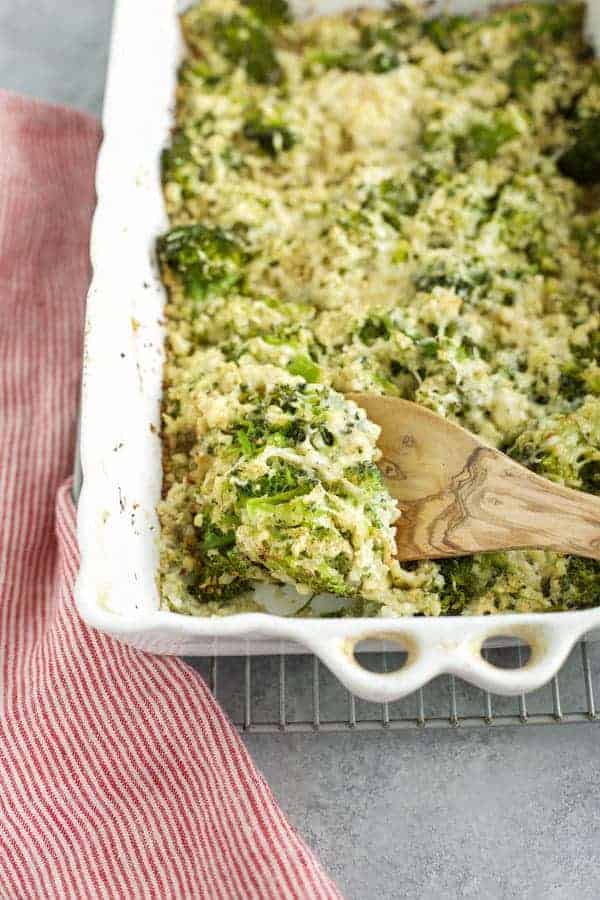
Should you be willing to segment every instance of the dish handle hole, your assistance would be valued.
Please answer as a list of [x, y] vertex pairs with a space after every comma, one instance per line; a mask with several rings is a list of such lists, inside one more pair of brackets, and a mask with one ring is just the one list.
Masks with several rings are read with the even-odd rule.
[[401, 638], [393, 635], [366, 637], [356, 642], [353, 648], [353, 656], [358, 665], [364, 669], [375, 673], [382, 674], [396, 672], [404, 668], [408, 662], [409, 654], [406, 644]]
[[513, 635], [494, 635], [486, 639], [481, 646], [481, 654], [484, 660], [494, 667], [502, 669], [519, 669], [524, 667], [530, 660], [532, 653], [531, 645], [521, 637]]

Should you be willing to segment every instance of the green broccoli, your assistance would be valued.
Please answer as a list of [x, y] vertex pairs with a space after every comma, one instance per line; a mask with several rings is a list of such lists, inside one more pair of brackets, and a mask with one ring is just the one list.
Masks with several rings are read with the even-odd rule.
[[348, 47], [337, 50], [322, 49], [311, 51], [307, 56], [307, 73], [312, 74], [315, 67], [328, 70], [336, 68], [343, 71], [386, 73], [400, 66], [400, 58], [397, 53], [390, 50], [382, 50], [375, 53], [366, 53], [359, 48]]
[[519, 27], [516, 35], [519, 45], [526, 42], [543, 46], [549, 44], [553, 45], [566, 40], [574, 40], [578, 43], [582, 43], [582, 27], [586, 3], [564, 2], [556, 2], [516, 3], [498, 11], [488, 20], [491, 25], [499, 26], [506, 22]]
[[595, 328], [588, 333], [586, 342], [583, 344], [571, 345], [572, 352], [578, 360], [583, 362], [600, 364], [600, 328]]
[[404, 224], [401, 217], [415, 215], [422, 201], [429, 197], [444, 180], [444, 173], [436, 169], [428, 162], [421, 160], [412, 168], [408, 178], [401, 180], [391, 178], [383, 180], [378, 186], [371, 191], [366, 202], [367, 207], [379, 209], [384, 220], [399, 232], [403, 232]]
[[591, 490], [597, 487], [597, 466], [589, 467], [600, 460], [600, 399], [588, 396], [580, 407], [573, 412], [546, 418], [541, 426], [534, 425], [522, 432], [508, 450], [509, 455], [537, 473], [551, 480], [578, 489]]
[[364, 64], [364, 56], [359, 49], [350, 47], [331, 50], [324, 48], [318, 48], [309, 50], [306, 55], [305, 68], [305, 74], [309, 76], [322, 69], [328, 70], [337, 68], [343, 71], [361, 71]]
[[580, 470], [580, 475], [583, 490], [589, 493], [600, 494], [600, 459], [593, 459], [583, 464]]
[[533, 36], [548, 37], [554, 42], [562, 41], [568, 36], [581, 39], [586, 7], [586, 3], [580, 2], [543, 2], [535, 5], [534, 9], [541, 18]]
[[450, 289], [465, 300], [469, 300], [489, 284], [491, 277], [490, 272], [482, 266], [476, 258], [471, 265], [463, 264], [460, 270], [452, 271], [444, 260], [434, 260], [416, 272], [412, 280], [417, 291], [430, 294], [436, 286]]
[[241, 506], [245, 506], [248, 502], [256, 500], [267, 500], [271, 503], [276, 504], [304, 494], [310, 491], [317, 481], [314, 477], [284, 460], [275, 458], [267, 473], [254, 480], [238, 481]]
[[340, 69], [344, 72], [373, 72], [380, 75], [398, 68], [402, 61], [402, 57], [395, 49], [398, 43], [391, 29], [375, 29], [365, 26], [361, 31], [359, 45], [332, 49], [320, 47], [309, 50], [306, 56], [306, 70], [309, 75], [320, 69]]
[[361, 25], [359, 42], [362, 49], [370, 51], [375, 50], [393, 53], [398, 50], [411, 47], [418, 39], [421, 28], [421, 23], [414, 10], [404, 3], [395, 3], [386, 14], [379, 21]]
[[402, 230], [402, 222], [399, 216], [411, 216], [416, 213], [424, 193], [419, 182], [412, 179], [400, 182], [393, 179], [387, 179], [379, 185], [379, 196], [383, 202], [382, 216], [387, 223], [398, 230]]
[[570, 402], [581, 401], [589, 394], [596, 395], [600, 394], [600, 386], [598, 376], [598, 365], [600, 361], [600, 330], [594, 329], [586, 335], [585, 343], [571, 344], [572, 359], [562, 366], [559, 384], [559, 395]]
[[[600, 210], [594, 210], [594, 211], [578, 217], [573, 227], [573, 237], [577, 244], [586, 263], [594, 267], [600, 267]], [[597, 343], [600, 350], [600, 338]]]
[[197, 529], [198, 540], [196, 555], [200, 563], [198, 572], [195, 578], [193, 595], [204, 602], [230, 600], [251, 589], [251, 566], [235, 547], [235, 531], [223, 531], [208, 518]]
[[419, 379], [409, 366], [397, 359], [392, 359], [389, 365], [390, 373], [395, 387], [399, 396], [405, 399], [414, 400], [415, 394], [419, 384]]
[[465, 30], [472, 26], [473, 22], [464, 16], [456, 15], [442, 15], [422, 22], [422, 28], [423, 34], [428, 38], [444, 53], [452, 49], [458, 36], [464, 34]]
[[200, 86], [204, 89], [214, 87], [221, 82], [224, 73], [211, 67], [205, 60], [186, 58], [181, 64], [178, 71], [178, 80], [180, 84], [194, 90]]
[[290, 21], [291, 17], [287, 0], [243, 0], [244, 5], [258, 18], [269, 25], [279, 25]]
[[402, 48], [409, 46], [416, 33], [417, 21], [411, 11], [398, 8], [394, 9], [391, 17], [377, 25], [373, 24], [361, 25], [358, 44], [334, 48], [320, 47], [309, 50], [306, 56], [306, 68], [308, 74], [313, 74], [314, 70], [336, 68], [344, 71], [373, 72], [381, 75], [399, 67], [405, 57], [399, 52]]
[[401, 58], [397, 52], [400, 43], [398, 30], [383, 25], [377, 26], [366, 25], [362, 27], [360, 33], [360, 45], [363, 50], [372, 51], [368, 57], [368, 68], [377, 73], [384, 73], [392, 70], [400, 66]]
[[570, 402], [583, 398], [588, 391], [587, 385], [584, 376], [586, 371], [576, 360], [564, 365], [561, 371], [559, 385], [559, 395]]
[[244, 249], [234, 236], [220, 228], [209, 228], [200, 224], [174, 228], [158, 240], [158, 255], [163, 265], [180, 281], [187, 296], [194, 300], [202, 300], [211, 293], [222, 293], [241, 283], [243, 276], [243, 266], [247, 259]]
[[535, 83], [545, 76], [546, 70], [543, 58], [539, 52], [533, 48], [526, 48], [512, 63], [507, 74], [507, 80], [513, 95], [519, 98], [524, 98], [529, 94]]
[[576, 133], [574, 144], [561, 155], [557, 162], [558, 167], [562, 174], [582, 184], [594, 184], [600, 182], [600, 114], [582, 121]]
[[505, 552], [484, 554], [448, 559], [439, 561], [440, 569], [444, 579], [444, 586], [440, 595], [443, 614], [454, 615], [460, 615], [471, 601], [479, 597], [492, 587], [497, 578], [506, 570], [508, 559]]
[[518, 133], [512, 124], [499, 117], [493, 125], [481, 122], [474, 123], [465, 134], [457, 136], [455, 141], [458, 157], [461, 164], [467, 164], [473, 160], [480, 159], [489, 161], [495, 158], [501, 146], [515, 137]]
[[391, 28], [387, 27], [383, 24], [363, 25], [360, 30], [360, 38], [359, 42], [361, 47], [366, 50], [370, 50], [380, 43], [387, 47], [396, 48], [398, 44], [398, 34]]
[[[308, 437], [312, 445], [320, 449], [333, 446], [335, 440], [331, 432], [326, 426], [328, 410], [322, 401], [321, 387], [310, 383], [306, 383], [290, 389], [289, 386], [281, 385], [270, 391], [263, 397], [255, 397], [252, 401], [252, 408], [233, 425], [231, 433], [233, 438], [232, 448], [238, 453], [246, 457], [256, 456], [268, 446], [276, 446], [282, 448], [292, 448], [305, 443]], [[276, 406], [281, 409], [281, 416], [275, 421], [271, 420], [270, 413]]]
[[186, 179], [182, 174], [182, 170], [186, 165], [192, 161], [191, 150], [191, 142], [183, 129], [176, 129], [172, 136], [170, 146], [164, 149], [162, 153], [161, 160], [162, 177], [163, 185], [170, 181], [174, 181], [180, 183]]
[[567, 565], [567, 569], [560, 582], [560, 594], [559, 598], [560, 604], [566, 608], [577, 608], [597, 606], [600, 602], [600, 562], [595, 560], [576, 557], [569, 557]]
[[321, 381], [321, 372], [320, 368], [310, 357], [303, 355], [296, 355], [288, 364], [287, 369], [293, 375], [297, 375], [305, 379], [306, 382], [315, 383]]
[[248, 140], [256, 143], [264, 153], [274, 158], [281, 152], [290, 150], [297, 143], [297, 137], [284, 123], [275, 119], [265, 118], [261, 113], [257, 112], [250, 117], [246, 122], [243, 129], [243, 134]]
[[283, 79], [283, 71], [277, 59], [274, 47], [268, 30], [260, 20], [251, 15], [245, 16], [235, 14], [226, 19], [218, 19], [214, 27], [215, 42], [223, 54], [230, 62], [242, 65], [251, 81], [262, 84], [279, 84]]
[[379, 339], [387, 340], [391, 337], [392, 325], [390, 319], [384, 315], [377, 315], [373, 314], [365, 319], [358, 332], [358, 336], [363, 343], [370, 346]]
[[232, 531], [224, 532], [213, 526], [208, 526], [201, 531], [200, 547], [205, 551], [220, 550], [225, 550], [234, 546], [235, 542], [235, 533]]
[[381, 492], [384, 488], [383, 477], [380, 470], [374, 462], [362, 461], [353, 466], [349, 467], [344, 470], [344, 477], [353, 484], [365, 491], [368, 494], [373, 494]]

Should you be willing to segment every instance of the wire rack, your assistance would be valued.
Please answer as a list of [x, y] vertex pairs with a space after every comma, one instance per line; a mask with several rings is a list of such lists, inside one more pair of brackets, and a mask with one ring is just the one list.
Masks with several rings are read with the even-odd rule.
[[[207, 680], [214, 694], [239, 730], [245, 733], [383, 731], [470, 727], [494, 728], [511, 725], [572, 724], [597, 720], [595, 693], [600, 689], [600, 642], [583, 641], [574, 649], [562, 670], [547, 686], [531, 694], [511, 698], [499, 697], [478, 689], [452, 676], [441, 676], [414, 694], [398, 702], [377, 704], [365, 702], [348, 693], [315, 656], [296, 655], [195, 658], [189, 661]], [[485, 650], [489, 662], [516, 669], [525, 662], [521, 646]], [[402, 664], [402, 654], [382, 651], [362, 655], [361, 660], [366, 667], [378, 671], [392, 670]]]

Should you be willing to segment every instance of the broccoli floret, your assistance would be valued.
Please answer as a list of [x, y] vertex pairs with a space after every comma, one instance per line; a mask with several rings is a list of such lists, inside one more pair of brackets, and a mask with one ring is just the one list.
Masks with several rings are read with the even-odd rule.
[[385, 489], [384, 484], [383, 477], [380, 470], [373, 462], [361, 461], [355, 465], [344, 470], [344, 477], [353, 484], [359, 487], [368, 494], [376, 494]]
[[243, 0], [245, 6], [258, 18], [264, 22], [271, 25], [279, 25], [290, 21], [291, 17], [287, 0]]
[[589, 493], [600, 494], [600, 459], [595, 459], [584, 463], [580, 470], [579, 474], [582, 482], [582, 486], [583, 490]]
[[396, 30], [381, 25], [377, 26], [362, 26], [360, 34], [360, 45], [363, 50], [370, 51], [377, 47], [376, 52], [371, 53], [368, 58], [368, 68], [377, 73], [384, 73], [397, 68], [400, 64], [400, 57], [397, 51], [399, 46], [399, 36]]
[[[596, 210], [594, 212], [578, 218], [573, 228], [573, 237], [580, 249], [585, 262], [593, 267], [600, 267], [600, 211]], [[600, 339], [598, 345], [600, 349]]]
[[381, 51], [372, 55], [370, 59], [369, 70], [381, 74], [397, 69], [400, 64], [400, 58], [398, 54], [392, 51]]
[[507, 74], [507, 80], [513, 95], [520, 98], [526, 97], [529, 93], [535, 83], [545, 76], [546, 70], [543, 59], [539, 52], [532, 48], [528, 48], [521, 53], [512, 63]]
[[586, 7], [586, 3], [560, 2], [544, 2], [534, 7], [540, 16], [540, 21], [535, 31], [535, 35], [542, 37], [549, 37], [554, 41], [562, 41], [568, 36], [581, 37]]
[[378, 21], [360, 25], [360, 46], [367, 51], [376, 48], [384, 48], [390, 50], [396, 50], [412, 46], [418, 38], [421, 30], [421, 23], [414, 10], [404, 3], [395, 3], [384, 17]]
[[310, 75], [321, 69], [327, 70], [337, 68], [343, 71], [359, 71], [363, 70], [364, 64], [364, 54], [357, 48], [344, 48], [333, 50], [322, 48], [310, 50], [306, 56], [306, 74]]
[[494, 124], [474, 123], [465, 134], [456, 138], [456, 146], [459, 159], [462, 165], [474, 159], [493, 160], [496, 156], [501, 146], [515, 137], [518, 132], [510, 122], [499, 118]]
[[290, 150], [297, 142], [296, 136], [283, 122], [273, 119], [264, 118], [260, 113], [256, 113], [246, 121], [243, 131], [244, 135], [247, 139], [256, 143], [265, 153], [274, 158], [281, 152]]
[[470, 557], [463, 557], [444, 560], [439, 562], [441, 572], [444, 578], [444, 586], [440, 595], [443, 614], [454, 615], [460, 615], [469, 603], [480, 596], [493, 585], [497, 578], [506, 570], [507, 558], [506, 553], [488, 553]]
[[223, 71], [217, 71], [210, 66], [205, 60], [198, 59], [185, 58], [178, 70], [178, 80], [181, 85], [194, 89], [199, 86], [198, 81], [203, 89], [214, 87], [221, 82], [223, 75]]
[[585, 344], [571, 345], [572, 352], [578, 361], [582, 364], [593, 362], [600, 364], [600, 329], [596, 328], [589, 332]]
[[516, 36], [520, 44], [527, 42], [544, 45], [548, 43], [554, 44], [569, 39], [582, 43], [582, 28], [586, 3], [574, 3], [567, 0], [564, 2], [519, 3], [515, 5], [509, 5], [508, 9], [499, 11], [489, 20], [490, 24], [500, 25], [507, 21], [519, 27]]
[[413, 282], [417, 291], [428, 293], [432, 292], [435, 287], [441, 287], [450, 289], [465, 300], [469, 300], [479, 289], [484, 288], [489, 284], [491, 277], [489, 271], [481, 267], [476, 259], [471, 266], [463, 266], [460, 271], [453, 271], [447, 268], [445, 261], [436, 261], [428, 264], [424, 269], [417, 271], [413, 277]]
[[600, 603], [600, 562], [595, 560], [576, 557], [570, 557], [567, 564], [567, 569], [560, 582], [560, 594], [559, 598], [561, 605], [567, 608], [577, 608], [595, 606]]
[[446, 52], [453, 48], [457, 38], [463, 34], [465, 30], [472, 26], [472, 22], [466, 17], [458, 15], [442, 15], [423, 22], [422, 27], [423, 34], [431, 40], [442, 52]]
[[567, 400], [571, 402], [584, 397], [588, 390], [586, 382], [584, 377], [585, 371], [576, 361], [565, 365], [562, 369], [559, 382], [559, 394]]
[[224, 531], [208, 520], [197, 528], [198, 537], [197, 554], [200, 564], [193, 591], [195, 596], [205, 602], [216, 600], [225, 601], [232, 599], [251, 589], [251, 583], [249, 577], [251, 567], [235, 547], [235, 532], [231, 530]]
[[418, 36], [419, 23], [412, 12], [407, 7], [396, 6], [390, 15], [377, 24], [365, 24], [360, 26], [358, 44], [344, 47], [320, 47], [309, 49], [306, 55], [306, 70], [309, 75], [319, 70], [337, 68], [343, 71], [370, 72], [382, 74], [398, 68], [406, 58], [402, 51], [411, 45]]
[[399, 182], [392, 179], [387, 179], [379, 185], [379, 195], [384, 204], [384, 208], [382, 213], [384, 220], [398, 230], [402, 229], [402, 223], [398, 216], [413, 216], [418, 208], [424, 192], [420, 190], [420, 183], [410, 179], [403, 182]]
[[[277, 386], [263, 396], [247, 398], [246, 403], [251, 399], [253, 405], [231, 428], [232, 450], [248, 458], [254, 457], [268, 446], [291, 448], [304, 444], [308, 440], [312, 446], [322, 451], [334, 446], [336, 440], [326, 423], [331, 411], [322, 388], [308, 382], [292, 388], [288, 386]], [[282, 411], [273, 416], [274, 409]]]
[[180, 185], [183, 189], [183, 196], [186, 196], [187, 189], [192, 186], [194, 178], [205, 177], [204, 165], [206, 161], [202, 148], [204, 139], [212, 136], [215, 131], [215, 116], [211, 113], [207, 113], [195, 120], [193, 124], [176, 128], [172, 135], [170, 146], [164, 149], [161, 157], [163, 185], [172, 182]]
[[400, 65], [400, 58], [398, 54], [389, 50], [384, 50], [374, 53], [367, 53], [359, 48], [350, 47], [337, 50], [320, 49], [311, 51], [307, 56], [307, 73], [311, 74], [315, 68], [328, 70], [336, 68], [348, 72], [373, 72], [381, 74], [391, 71]]
[[221, 550], [225, 550], [234, 546], [235, 542], [235, 533], [232, 531], [224, 532], [213, 526], [209, 526], [202, 530], [200, 542], [200, 546], [204, 551]]
[[392, 326], [388, 317], [384, 315], [380, 316], [374, 315], [370, 315], [362, 324], [358, 332], [358, 335], [361, 341], [368, 346], [371, 346], [376, 340], [381, 339], [388, 340], [391, 334]]
[[321, 379], [321, 372], [320, 368], [310, 357], [303, 355], [298, 355], [291, 360], [287, 367], [288, 371], [293, 375], [297, 375], [303, 378], [307, 383], [318, 383]]
[[390, 374], [394, 381], [399, 396], [405, 399], [413, 400], [419, 384], [419, 381], [415, 373], [404, 363], [396, 359], [392, 359], [389, 364]]
[[592, 184], [600, 182], [600, 115], [589, 118], [583, 121], [577, 130], [574, 144], [559, 157], [557, 164], [560, 171], [566, 176], [582, 184]]
[[277, 59], [274, 47], [268, 30], [260, 20], [250, 15], [244, 16], [235, 14], [226, 19], [219, 19], [214, 25], [214, 34], [217, 45], [225, 57], [231, 62], [243, 66], [250, 80], [262, 84], [279, 84], [283, 79], [283, 71]]
[[[578, 489], [597, 490], [595, 468], [586, 468], [600, 460], [600, 400], [594, 397], [587, 397], [583, 404], [574, 412], [545, 419], [543, 425], [525, 430], [508, 450], [509, 455], [537, 473], [553, 481]], [[584, 483], [584, 476], [587, 471], [587, 477]]]
[[246, 505], [250, 500], [267, 500], [273, 504], [280, 503], [309, 492], [316, 483], [316, 479], [300, 469], [280, 459], [275, 458], [269, 468], [268, 473], [253, 481], [240, 482], [239, 487], [242, 505]]
[[201, 300], [211, 293], [222, 293], [241, 283], [243, 276], [243, 266], [247, 258], [244, 249], [233, 235], [219, 228], [209, 228], [200, 224], [175, 228], [158, 240], [158, 255], [164, 266], [180, 281], [187, 296], [194, 300]]
[[170, 146], [163, 150], [161, 158], [161, 163], [163, 184], [172, 180], [177, 182], [181, 182], [181, 168], [191, 161], [191, 143], [185, 132], [181, 129], [177, 129], [173, 134]]
[[370, 192], [366, 205], [370, 207], [379, 209], [384, 220], [398, 231], [403, 231], [402, 216], [413, 216], [417, 211], [422, 201], [431, 195], [444, 179], [444, 174], [434, 168], [427, 162], [421, 161], [412, 168], [408, 178], [401, 181], [393, 178], [386, 179]]
[[365, 25], [360, 28], [360, 46], [366, 50], [370, 50], [379, 43], [392, 48], [396, 48], [398, 44], [397, 34], [390, 28], [386, 28], [384, 24], [378, 25]]
[[559, 395], [570, 402], [581, 401], [589, 394], [596, 396], [600, 393], [600, 388], [598, 363], [600, 362], [600, 331], [596, 329], [587, 333], [585, 343], [571, 344], [572, 359], [562, 367], [559, 384]]

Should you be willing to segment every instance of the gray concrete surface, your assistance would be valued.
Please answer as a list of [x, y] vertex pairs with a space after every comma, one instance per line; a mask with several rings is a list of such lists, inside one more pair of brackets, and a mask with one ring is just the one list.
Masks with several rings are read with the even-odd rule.
[[16, 91], [50, 101], [70, 105], [97, 115], [101, 112], [112, 10], [112, 0], [0, 0], [0, 87]]
[[289, 816], [294, 821], [351, 900], [406, 898], [413, 900], [437, 900], [459, 898], [517, 898], [521, 900], [594, 900], [600, 895], [600, 817], [598, 807], [599, 756], [597, 726], [529, 727], [494, 731], [451, 731], [410, 734], [252, 737], [246, 743]]
[[[391, 733], [324, 735], [248, 735], [246, 743], [293, 823], [317, 852], [350, 900], [371, 900], [466, 898], [525, 898], [529, 900], [600, 897], [600, 733], [595, 723], [575, 726], [528, 727]], [[0, 0], [0, 86], [100, 114], [112, 0]], [[577, 674], [567, 673], [561, 683], [564, 696], [576, 698], [581, 692]], [[239, 668], [233, 667], [220, 684], [231, 697], [238, 692]], [[255, 674], [264, 700], [272, 670], [261, 662]], [[440, 684], [430, 689], [433, 707], [447, 708], [447, 698]], [[500, 701], [504, 708], [514, 710], [515, 701]], [[547, 693], [537, 703], [549, 703]]]

